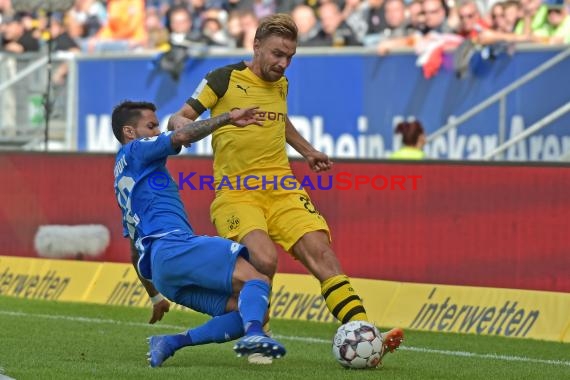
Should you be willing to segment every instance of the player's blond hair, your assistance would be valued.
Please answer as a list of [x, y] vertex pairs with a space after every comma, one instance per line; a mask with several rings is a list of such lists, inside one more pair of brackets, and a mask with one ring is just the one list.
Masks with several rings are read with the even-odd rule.
[[256, 31], [255, 39], [261, 41], [271, 36], [277, 36], [291, 40], [297, 41], [298, 30], [295, 23], [290, 15], [282, 13], [278, 13], [269, 16], [262, 19]]

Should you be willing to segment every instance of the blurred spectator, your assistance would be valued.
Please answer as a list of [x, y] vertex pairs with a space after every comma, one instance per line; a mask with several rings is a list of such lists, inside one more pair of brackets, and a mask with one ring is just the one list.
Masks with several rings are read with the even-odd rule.
[[506, 49], [513, 52], [513, 43], [522, 42], [538, 42], [539, 38], [534, 37], [530, 31], [526, 34], [515, 34], [514, 31], [522, 11], [519, 1], [515, 0], [507, 0], [507, 1], [495, 4], [491, 9], [490, 17], [492, 22], [489, 28], [482, 31], [477, 38], [477, 43], [484, 45], [496, 45], [487, 50], [483, 50], [484, 57], [493, 58]]
[[200, 41], [201, 35], [192, 30], [192, 20], [190, 12], [186, 7], [182, 5], [171, 7], [167, 13], [167, 22], [169, 34], [169, 47], [166, 53], [162, 55], [159, 61], [159, 67], [169, 73], [174, 80], [178, 80], [184, 68], [189, 55], [189, 49], [196, 43], [203, 45]]
[[96, 35], [88, 40], [87, 51], [91, 52], [96, 51], [125, 51], [140, 47], [146, 46], [148, 36], [145, 28], [146, 10], [144, 0], [108, 0], [107, 5], [107, 23], [100, 29]]
[[[348, 22], [348, 19], [358, 8], [361, 4], [361, 0], [345, 0], [338, 5], [342, 10], [342, 15], [344, 20]], [[316, 8], [312, 10], [316, 11]]]
[[425, 15], [423, 11], [423, 6], [421, 0], [414, 0], [408, 4], [407, 10], [408, 16], [408, 35], [414, 30], [419, 32], [424, 35], [427, 31], [425, 23]]
[[490, 25], [490, 29], [497, 31], [503, 31], [505, 24], [504, 7], [504, 3], [500, 2], [496, 2], [491, 8], [489, 14]]
[[522, 12], [520, 1], [516, 0], [508, 0], [503, 3], [503, 14], [504, 18], [503, 21], [503, 25], [504, 29], [500, 31], [507, 33], [515, 33], [515, 28], [519, 20], [520, 15]]
[[203, 17], [202, 15], [207, 9], [207, 4], [206, 0], [188, 0], [186, 5], [184, 1], [183, 1], [177, 6], [181, 7], [185, 7], [189, 10], [191, 18], [192, 30], [193, 33], [201, 33]]
[[2, 40], [0, 51], [13, 53], [36, 52], [40, 50], [40, 44], [39, 39], [35, 37], [32, 30], [26, 30], [22, 20], [24, 14], [18, 13], [11, 16], [5, 17], [1, 26]]
[[153, 50], [167, 51], [169, 48], [169, 33], [162, 21], [159, 9], [154, 7], [147, 7], [146, 14], [145, 27], [147, 31], [148, 37], [147, 41], [146, 48]]
[[459, 26], [457, 32], [460, 35], [465, 38], [476, 42], [479, 36], [482, 31], [489, 29], [489, 26], [482, 17], [475, 0], [464, 0], [458, 4], [458, 8]]
[[352, 46], [356, 46], [361, 45], [356, 36], [356, 35], [348, 24], [344, 22], [342, 14], [337, 4], [333, 2], [327, 2], [320, 5], [318, 12], [320, 20], [321, 29], [315, 38], [316, 44], [315, 46], [331, 46], [335, 47]]
[[548, 10], [547, 6], [540, 0], [520, 0], [522, 12], [522, 16], [515, 26], [515, 33], [519, 35], [523, 35], [540, 34], [547, 34], [548, 32], [547, 22]]
[[240, 15], [240, 11], [233, 11], [228, 15], [227, 29], [230, 45], [232, 47], [241, 47], [244, 45], [238, 45], [243, 43], [243, 30], [241, 26]]
[[386, 27], [380, 33], [382, 39], [406, 36], [412, 32], [408, 27], [406, 20], [405, 10], [405, 5], [403, 0], [385, 0], [384, 8], [385, 12]]
[[227, 47], [231, 47], [230, 39], [223, 26], [219, 19], [211, 17], [203, 20], [202, 25], [202, 35], [206, 44], [210, 46]]
[[169, 9], [167, 13], [167, 26], [169, 34], [169, 43], [171, 46], [176, 45], [184, 45], [193, 42], [200, 41], [201, 36], [199, 32], [195, 32], [193, 28], [193, 21], [190, 10], [181, 5], [179, 6], [175, 6]]
[[240, 13], [240, 22], [243, 34], [242, 35], [242, 41], [238, 42], [238, 46], [253, 52], [253, 46], [256, 32], [259, 22], [253, 11], [244, 11]]
[[449, 12], [447, 5], [444, 0], [425, 0], [422, 4], [422, 11], [425, 21], [425, 25], [417, 25], [422, 29], [405, 37], [389, 39], [380, 43], [377, 48], [379, 54], [386, 54], [392, 49], [404, 47], [414, 47], [418, 57], [416, 64], [421, 67], [426, 78], [430, 78], [438, 72], [443, 63], [443, 55], [445, 51], [454, 49], [461, 44], [463, 38], [453, 33], [451, 28], [447, 23], [447, 16]]
[[551, 44], [570, 44], [570, 16], [568, 13], [568, 9], [562, 4], [552, 4], [547, 6], [548, 8], [547, 24], [545, 30], [537, 32], [538, 37], [544, 36], [548, 37]]
[[97, 0], [76, 0], [73, 6], [69, 11], [69, 27], [70, 35], [74, 38], [89, 38], [95, 36], [102, 26], [107, 23], [107, 10], [103, 3]]
[[200, 31], [202, 38], [207, 45], [215, 47], [231, 47], [234, 45], [227, 31], [226, 27], [229, 15], [225, 9], [212, 7], [205, 10], [201, 15], [202, 18]]
[[50, 36], [52, 40], [52, 51], [66, 51], [76, 53], [80, 52], [80, 48], [76, 41], [71, 37], [65, 25], [64, 14], [57, 12], [52, 15], [50, 20], [49, 29]]
[[346, 20], [347, 23], [356, 35], [356, 38], [368, 46], [377, 43], [380, 39], [380, 32], [386, 28], [386, 23], [384, 5], [384, 0], [364, 0]]
[[307, 5], [302, 4], [297, 6], [292, 10], [291, 15], [298, 28], [298, 44], [300, 47], [315, 46], [319, 46], [319, 41], [315, 40], [320, 30], [316, 15], [313, 9]]
[[3, 23], [5, 18], [13, 13], [12, 5], [11, 4], [11, 0], [0, 0], [0, 25]]
[[423, 10], [425, 14], [427, 33], [423, 37], [416, 40], [415, 47], [418, 57], [416, 65], [421, 67], [425, 78], [430, 78], [439, 72], [444, 63], [444, 52], [450, 51], [460, 46], [464, 38], [453, 33], [447, 22], [447, 17], [449, 10], [444, 0], [424, 0], [423, 6]]
[[449, 10], [445, 1], [446, 0], [424, 0], [423, 4], [423, 12], [425, 16], [425, 23], [428, 33], [432, 32], [443, 33], [452, 33], [452, 30], [449, 26], [447, 22], [447, 17], [449, 13]]
[[422, 125], [419, 121], [416, 120], [412, 121], [405, 121], [398, 123], [394, 133], [402, 135], [402, 147], [398, 150], [392, 153], [390, 157], [392, 159], [405, 160], [420, 160], [426, 157], [423, 148], [426, 142], [426, 136]]

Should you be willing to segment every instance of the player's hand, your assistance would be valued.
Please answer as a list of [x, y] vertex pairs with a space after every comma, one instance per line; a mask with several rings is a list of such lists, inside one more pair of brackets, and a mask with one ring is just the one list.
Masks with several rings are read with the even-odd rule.
[[241, 127], [247, 126], [252, 124], [261, 126], [265, 119], [258, 110], [259, 107], [255, 106], [257, 107], [252, 107], [239, 109], [235, 109], [230, 112], [231, 123], [236, 126]]
[[312, 171], [317, 172], [321, 172], [329, 170], [332, 168], [333, 164], [332, 162], [326, 154], [319, 151], [314, 151], [305, 155], [305, 158], [308, 164]]
[[158, 321], [159, 321], [163, 318], [164, 314], [168, 312], [170, 308], [170, 303], [167, 299], [162, 299], [162, 300], [153, 305], [153, 309], [151, 318], [149, 322], [149, 324], [153, 324]]

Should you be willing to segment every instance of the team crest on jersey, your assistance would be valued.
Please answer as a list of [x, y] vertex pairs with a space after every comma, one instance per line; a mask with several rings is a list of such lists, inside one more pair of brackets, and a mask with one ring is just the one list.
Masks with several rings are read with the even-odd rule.
[[280, 95], [283, 100], [287, 99], [286, 98], [286, 93], [284, 88], [282, 87], [284, 86], [279, 86]]
[[228, 228], [231, 232], [232, 231], [238, 228], [240, 224], [240, 219], [237, 217], [232, 215], [227, 221], [228, 223]]

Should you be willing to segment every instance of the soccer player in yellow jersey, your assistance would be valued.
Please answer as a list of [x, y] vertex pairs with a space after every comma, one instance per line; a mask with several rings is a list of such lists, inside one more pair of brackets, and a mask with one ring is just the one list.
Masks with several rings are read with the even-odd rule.
[[[277, 243], [302, 263], [321, 282], [321, 292], [331, 313], [343, 323], [353, 320], [369, 320], [362, 302], [351, 285], [330, 245], [331, 237], [327, 223], [317, 210], [304, 190], [283, 189], [281, 178], [293, 176], [285, 148], [288, 143], [304, 157], [314, 172], [327, 171], [333, 166], [327, 155], [314, 149], [297, 131], [287, 116], [287, 104], [288, 82], [284, 74], [297, 49], [297, 28], [290, 15], [276, 14], [262, 20], [256, 32], [254, 43], [254, 55], [252, 61], [239, 63], [219, 68], [210, 72], [179, 111], [169, 119], [169, 129], [176, 129], [194, 120], [208, 108], [213, 117], [233, 109], [257, 105], [265, 120], [262, 125], [239, 129], [229, 124], [213, 132], [214, 170], [216, 197], [211, 206], [211, 218], [221, 236], [240, 242], [249, 249], [251, 263], [261, 272], [273, 278], [277, 267], [277, 252], [273, 243]], [[399, 346], [403, 336], [402, 329], [394, 329], [384, 335], [385, 352], [391, 352]]]

